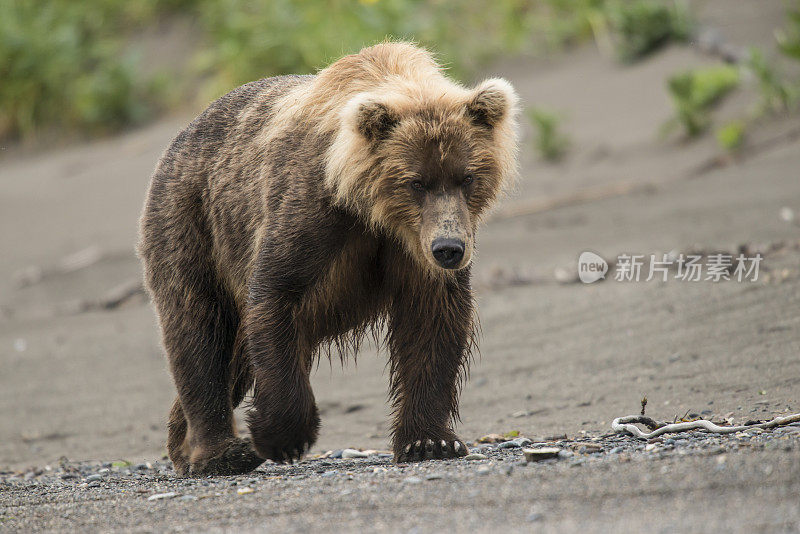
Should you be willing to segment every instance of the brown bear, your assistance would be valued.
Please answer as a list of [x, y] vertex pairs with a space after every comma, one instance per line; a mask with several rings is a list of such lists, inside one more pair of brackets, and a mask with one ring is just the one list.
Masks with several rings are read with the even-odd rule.
[[[177, 392], [168, 423], [168, 452], [178, 474], [235, 474], [252, 470], [266, 459], [282, 462], [297, 459], [316, 441], [320, 421], [308, 375], [321, 349], [356, 350], [365, 333], [385, 333], [390, 362], [390, 391], [395, 414], [391, 433], [396, 462], [463, 456], [468, 450], [451, 429], [476, 330], [469, 266], [473, 256], [477, 222], [516, 175], [516, 94], [508, 82], [492, 78], [469, 90], [448, 79], [428, 52], [408, 43], [383, 43], [342, 58], [313, 76], [282, 76], [251, 82], [218, 99], [175, 138], [154, 171], [142, 218], [139, 250]], [[236, 438], [232, 412], [252, 387], [252, 404], [246, 417], [252, 440]]]

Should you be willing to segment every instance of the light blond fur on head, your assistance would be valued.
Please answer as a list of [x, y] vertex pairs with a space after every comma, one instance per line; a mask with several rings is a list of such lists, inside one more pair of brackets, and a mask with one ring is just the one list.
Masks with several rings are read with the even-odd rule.
[[490, 155], [493, 161], [497, 193], [507, 188], [516, 178], [517, 127], [516, 122], [518, 98], [512, 86], [502, 78], [487, 79], [471, 90], [447, 78], [429, 52], [412, 44], [403, 42], [386, 42], [369, 47], [339, 60], [322, 70], [310, 85], [304, 85], [284, 96], [269, 132], [281, 131], [284, 125], [296, 124], [299, 120], [315, 122], [319, 132], [330, 135], [332, 139], [326, 153], [325, 185], [337, 202], [361, 213], [369, 223], [385, 227], [381, 207], [376, 205], [377, 184], [374, 171], [381, 156], [374, 139], [370, 139], [360, 128], [359, 120], [370, 107], [383, 107], [397, 122], [417, 120], [423, 110], [436, 110], [435, 118], [445, 121], [462, 121], [464, 131], [477, 119], [490, 124], [491, 136], [480, 141], [483, 153]]

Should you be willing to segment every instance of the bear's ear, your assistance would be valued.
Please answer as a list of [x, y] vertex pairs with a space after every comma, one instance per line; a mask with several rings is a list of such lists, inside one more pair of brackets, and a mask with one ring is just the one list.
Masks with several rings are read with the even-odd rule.
[[355, 125], [357, 130], [370, 141], [375, 141], [385, 139], [391, 130], [399, 120], [398, 116], [384, 104], [373, 100], [363, 100], [355, 103]]
[[514, 113], [518, 102], [518, 96], [509, 82], [501, 78], [487, 79], [473, 90], [473, 94], [466, 107], [468, 116], [477, 124], [490, 128], [495, 127]]

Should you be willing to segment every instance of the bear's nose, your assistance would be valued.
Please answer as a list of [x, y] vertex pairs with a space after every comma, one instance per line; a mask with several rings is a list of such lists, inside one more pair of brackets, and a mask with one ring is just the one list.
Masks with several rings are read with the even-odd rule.
[[431, 249], [434, 257], [439, 264], [444, 268], [451, 269], [458, 265], [464, 254], [464, 242], [458, 239], [448, 238], [438, 238], [433, 241]]

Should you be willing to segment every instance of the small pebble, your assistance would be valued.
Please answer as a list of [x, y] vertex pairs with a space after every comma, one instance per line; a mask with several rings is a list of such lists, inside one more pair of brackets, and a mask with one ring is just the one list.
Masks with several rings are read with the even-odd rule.
[[558, 448], [552, 447], [544, 447], [546, 448], [527, 449], [523, 449], [523, 454], [527, 462], [535, 462], [552, 458], [557, 458], [562, 451]]
[[431, 473], [427, 475], [426, 475], [425, 479], [428, 480], [438, 480], [443, 478], [443, 476], [439, 473]]
[[499, 434], [490, 434], [483, 436], [478, 439], [478, 443], [499, 443], [507, 441], [505, 437]]
[[99, 481], [93, 481], [87, 484], [88, 489], [89, 488], [99, 487], [101, 485]]
[[472, 461], [477, 460], [484, 460], [489, 458], [486, 455], [478, 453], [471, 453], [463, 457], [464, 460]]
[[480, 475], [485, 475], [490, 473], [492, 469], [488, 466], [481, 466], [476, 469], [476, 473]]
[[156, 494], [149, 496], [147, 500], [150, 501], [156, 501], [160, 500], [171, 499], [177, 497], [177, 493], [173, 492], [168, 492], [166, 493]]
[[362, 458], [366, 458], [370, 455], [366, 452], [361, 451], [354, 449], [347, 448], [341, 451], [340, 457], [343, 459]]
[[99, 474], [96, 474], [86, 477], [86, 481], [88, 482], [92, 482], [102, 480], [103, 476]]
[[240, 495], [244, 495], [256, 492], [253, 488], [249, 487], [242, 487], [237, 489], [237, 493]]
[[512, 440], [513, 441], [507, 441], [499, 444], [498, 448], [501, 449], [519, 448], [520, 446], [517, 442]]
[[526, 518], [528, 522], [536, 522], [540, 521], [544, 518], [543, 514], [536, 512], [529, 514]]

